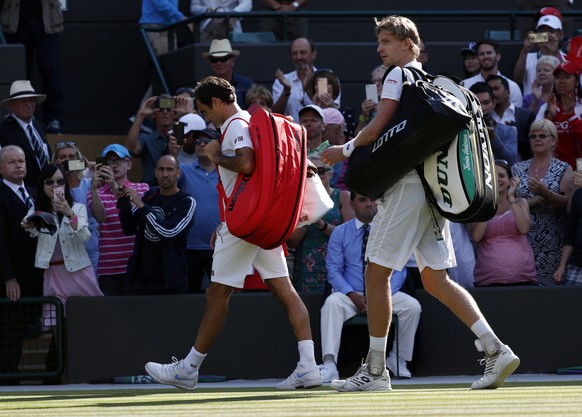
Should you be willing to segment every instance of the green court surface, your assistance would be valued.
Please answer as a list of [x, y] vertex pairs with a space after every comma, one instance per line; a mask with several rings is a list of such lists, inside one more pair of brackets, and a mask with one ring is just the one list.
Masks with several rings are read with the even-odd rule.
[[316, 416], [352, 417], [357, 416], [576, 416], [582, 416], [582, 381], [562, 381], [558, 382], [528, 382], [508, 383], [505, 387], [495, 390], [471, 391], [466, 384], [414, 385], [397, 385], [391, 392], [375, 393], [337, 393], [326, 387], [311, 390], [281, 391], [270, 388], [202, 388], [191, 393], [184, 393], [175, 389], [154, 387], [143, 389], [132, 388], [91, 390], [84, 388], [72, 390], [44, 391], [40, 389], [9, 392], [0, 390], [0, 415], [13, 417], [26, 416], [48, 417], [53, 416], [104, 416], [247, 416], [251, 417]]

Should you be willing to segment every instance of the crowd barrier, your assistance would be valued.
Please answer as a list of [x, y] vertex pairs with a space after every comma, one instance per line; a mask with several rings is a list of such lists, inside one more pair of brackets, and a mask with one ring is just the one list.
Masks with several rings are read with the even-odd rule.
[[[144, 374], [144, 364], [148, 361], [171, 362], [171, 356], [184, 357], [189, 351], [205, 308], [204, 294], [175, 296], [69, 298], [68, 303], [68, 362], [67, 375], [69, 383], [109, 382], [116, 376], [134, 376]], [[582, 321], [582, 287], [532, 287], [484, 288], [470, 290], [499, 337], [521, 357], [520, 373], [552, 373], [561, 368], [582, 365], [582, 333], [579, 326]], [[203, 375], [222, 375], [229, 379], [285, 378], [295, 367], [298, 357], [296, 342], [281, 305], [269, 293], [237, 293], [232, 295], [227, 322], [223, 332], [205, 361], [202, 370]], [[418, 290], [415, 295], [422, 307], [414, 358], [409, 367], [414, 376], [453, 375], [478, 375], [484, 371], [477, 361], [483, 357], [474, 347], [474, 335], [449, 310], [423, 290]], [[357, 369], [369, 345], [365, 326], [345, 327], [340, 354], [340, 375], [349, 375]], [[320, 333], [319, 312], [322, 297], [317, 294], [302, 294], [303, 299], [309, 311], [318, 360], [320, 355]]]

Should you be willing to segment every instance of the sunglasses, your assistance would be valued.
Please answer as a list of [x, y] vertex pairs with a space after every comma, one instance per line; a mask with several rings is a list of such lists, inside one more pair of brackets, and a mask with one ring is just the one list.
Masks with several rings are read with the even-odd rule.
[[65, 180], [64, 178], [60, 178], [56, 179], [49, 178], [44, 180], [44, 184], [50, 187], [51, 186], [52, 186], [56, 183], [57, 186], [64, 186], [66, 181]]
[[224, 63], [226, 62], [233, 57], [230, 55], [226, 56], [222, 57], [209, 57], [209, 61], [212, 63], [219, 63], [217, 62]]
[[324, 175], [328, 172], [331, 171], [331, 168], [322, 167], [318, 167], [317, 170], [318, 175]]
[[55, 144], [55, 151], [57, 151], [64, 148], [72, 148], [72, 147], [76, 148], [77, 146], [77, 145], [75, 141], [60, 141]]
[[203, 139], [196, 139], [195, 142], [196, 145], [206, 144], [210, 143], [213, 139], [207, 138]]
[[527, 137], [531, 140], [534, 140], [538, 138], [543, 140], [544, 139], [548, 138], [551, 135], [543, 134], [531, 134]]

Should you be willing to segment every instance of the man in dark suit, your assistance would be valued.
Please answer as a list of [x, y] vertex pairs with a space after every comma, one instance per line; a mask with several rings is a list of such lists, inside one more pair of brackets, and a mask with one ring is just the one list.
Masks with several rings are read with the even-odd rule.
[[505, 78], [498, 75], [490, 75], [486, 80], [487, 84], [492, 88], [496, 102], [493, 116], [496, 122], [511, 126], [515, 128], [517, 132], [518, 148], [519, 160], [526, 160], [532, 157], [529, 140], [529, 133], [530, 127], [535, 119], [535, 114], [528, 108], [517, 107], [510, 102], [509, 84]]
[[40, 307], [33, 309], [10, 303], [24, 297], [42, 297], [43, 271], [34, 267], [37, 240], [32, 238], [21, 226], [22, 219], [26, 216], [35, 195], [34, 189], [25, 186], [26, 168], [25, 155], [22, 149], [13, 145], [8, 145], [0, 150], [0, 204], [0, 298], [6, 299], [0, 305], [0, 373], [12, 373], [17, 371], [20, 358], [22, 341], [30, 325], [40, 324]]
[[17, 145], [24, 151], [26, 159], [27, 175], [24, 181], [27, 186], [36, 187], [39, 173], [43, 166], [50, 161], [51, 155], [49, 146], [42, 126], [34, 120], [36, 105], [42, 103], [47, 97], [43, 94], [37, 94], [28, 80], [19, 80], [13, 82], [10, 89], [10, 97], [0, 102], [8, 107], [10, 114], [0, 125], [0, 146]]

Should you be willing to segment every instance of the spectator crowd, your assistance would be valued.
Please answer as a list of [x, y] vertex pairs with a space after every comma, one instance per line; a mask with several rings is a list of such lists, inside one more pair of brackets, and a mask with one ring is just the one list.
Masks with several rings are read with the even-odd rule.
[[[175, 93], [147, 96], [137, 110], [124, 143], [109, 143], [95, 161], [82, 157], [82, 145], [63, 134], [52, 150], [46, 135], [47, 125], [60, 132], [62, 99], [60, 81], [52, 88], [45, 87], [47, 95], [37, 92], [29, 80], [15, 80], [2, 103], [10, 113], [0, 124], [0, 252], [1, 296], [15, 301], [23, 297], [55, 296], [65, 305], [69, 296], [113, 296], [203, 293], [212, 275], [213, 233], [221, 225], [217, 167], [204, 149], [221, 138], [221, 131], [196, 107], [193, 85], [180, 87]], [[462, 287], [582, 285], [582, 37], [565, 38], [563, 15], [554, 7], [543, 7], [533, 30], [524, 34], [523, 44], [512, 75], [502, 74], [498, 69], [503, 47], [494, 39], [475, 40], [460, 50], [459, 74], [445, 74], [473, 92], [481, 104], [495, 159], [500, 201], [496, 215], [490, 221], [451, 227], [458, 265], [448, 272]], [[315, 41], [305, 36], [307, 27], [301, 19], [290, 19], [295, 37], [289, 44], [291, 71], [273, 66], [273, 85], [254, 84], [251, 74], [239, 74], [234, 68], [241, 55], [224, 36], [221, 23], [209, 18], [200, 27], [202, 40], [210, 44], [203, 56], [212, 75], [230, 82], [235, 91], [237, 105], [251, 114], [259, 108], [290, 116], [306, 128], [309, 157], [335, 206], [319, 221], [295, 231], [287, 242], [289, 274], [297, 292], [322, 294], [322, 376], [326, 382], [338, 377], [336, 368], [342, 324], [347, 319], [366, 312], [362, 251], [377, 204], [349, 190], [344, 183], [345, 161], [329, 167], [319, 155], [328, 145], [343, 145], [373, 120], [378, 110], [385, 67], [370, 65], [370, 80], [375, 92], [360, 103], [343, 103], [340, 74], [316, 66], [318, 53]], [[396, 375], [411, 378], [406, 362], [411, 360], [421, 307], [413, 297], [414, 289], [422, 287], [414, 257], [405, 269], [391, 275], [396, 312], [402, 325], [400, 358], [392, 348], [387, 367]], [[166, 1], [172, 10], [156, 10], [155, 2], [144, 0], [141, 25], [165, 25], [185, 19], [177, 10], [177, 1]], [[223, 10], [250, 11], [251, 1], [192, 0], [191, 13], [197, 15]], [[306, 6], [307, 0], [291, 1], [262, 0], [264, 7], [276, 11], [294, 11]], [[249, 271], [243, 290], [268, 290], [256, 271]], [[168, 50], [167, 37], [158, 31], [150, 36], [157, 54]], [[128, 180], [134, 158], [141, 158], [141, 182]], [[39, 124], [34, 116], [37, 106], [50, 104], [46, 124]], [[55, 325], [50, 307], [38, 313], [44, 329]], [[0, 372], [14, 371], [16, 364], [9, 359], [11, 352], [0, 361]], [[230, 19], [230, 30], [242, 31], [240, 19]], [[427, 45], [422, 42], [419, 60], [428, 61]], [[282, 17], [265, 23], [277, 28]]]

